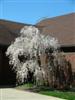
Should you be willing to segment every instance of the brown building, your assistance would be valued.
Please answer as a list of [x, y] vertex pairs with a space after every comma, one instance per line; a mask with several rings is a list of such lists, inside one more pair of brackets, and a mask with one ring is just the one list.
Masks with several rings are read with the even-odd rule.
[[42, 29], [42, 34], [46, 34], [56, 37], [59, 41], [61, 48], [61, 50], [65, 52], [66, 56], [67, 59], [71, 61], [73, 72], [75, 72], [75, 13], [70, 13], [72, 14], [69, 14], [57, 17], [45, 19], [37, 23], [36, 25]]
[[9, 61], [5, 54], [6, 51], [8, 47], [11, 43], [13, 40], [14, 42], [14, 40], [19, 34], [20, 29], [26, 24], [17, 23], [9, 21], [1, 20], [0, 21], [0, 85], [11, 85], [16, 83], [16, 73], [15, 75], [14, 71], [12, 71], [9, 65]]
[[[45, 19], [39, 22], [34, 26], [36, 26], [40, 29], [41, 29], [42, 34], [50, 34], [52, 36], [56, 37], [59, 41], [61, 47], [61, 51], [62, 50], [65, 52], [66, 56], [66, 58], [70, 60], [72, 65], [73, 72], [75, 72], [75, 27], [74, 29], [75, 23], [75, 13], [71, 13], [71, 14], [61, 16], [52, 18]], [[5, 53], [7, 49], [7, 48], [16, 37], [19, 36], [19, 32], [22, 27], [26, 25], [29, 25], [27, 24], [17, 23], [15, 22], [3, 20], [0, 20], [0, 85], [4, 85], [15, 84], [16, 80], [16, 74], [11, 69], [8, 62], [8, 58], [6, 57]]]

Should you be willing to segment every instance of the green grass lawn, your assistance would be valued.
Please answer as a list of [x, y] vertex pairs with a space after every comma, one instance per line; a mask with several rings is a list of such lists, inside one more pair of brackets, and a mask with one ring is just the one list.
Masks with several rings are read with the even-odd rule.
[[16, 87], [17, 89], [26, 90], [33, 90], [31, 91], [36, 92], [43, 95], [51, 96], [58, 97], [64, 99], [71, 100], [75, 100], [75, 92], [69, 91], [64, 91], [54, 90], [46, 89], [40, 88], [42, 89], [38, 88], [34, 88], [33, 84], [29, 84], [31, 83], [27, 84], [26, 84]]
[[75, 100], [75, 92], [65, 91], [67, 92], [59, 91], [51, 91], [47, 90], [49, 91], [41, 91], [38, 93], [46, 95], [51, 96], [57, 97], [69, 100]]
[[32, 88], [34, 85], [31, 83], [26, 83], [28, 84], [24, 84], [16, 87], [17, 89], [21, 89], [24, 90]]

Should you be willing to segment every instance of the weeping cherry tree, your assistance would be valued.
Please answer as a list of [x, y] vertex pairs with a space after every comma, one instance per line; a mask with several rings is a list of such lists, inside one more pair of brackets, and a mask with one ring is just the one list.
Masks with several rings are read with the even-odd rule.
[[55, 71], [55, 67], [57, 67], [56, 58], [57, 60], [58, 51], [59, 50], [57, 50], [59, 46], [58, 41], [58, 40], [53, 37], [49, 36], [50, 35], [45, 35], [41, 34], [39, 29], [33, 26], [25, 26], [21, 29], [20, 33], [20, 37], [17, 37], [13, 43], [8, 47], [6, 54], [9, 58], [9, 64], [12, 65], [12, 70], [14, 70], [16, 74], [17, 84], [21, 84], [27, 82], [29, 77], [30, 78], [33, 79], [34, 83], [37, 85], [51, 85], [53, 81], [54, 83], [55, 77], [54, 73]]

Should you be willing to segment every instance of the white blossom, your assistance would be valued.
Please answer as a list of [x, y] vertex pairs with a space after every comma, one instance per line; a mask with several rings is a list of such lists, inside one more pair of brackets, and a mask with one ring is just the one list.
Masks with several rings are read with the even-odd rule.
[[[29, 69], [32, 72], [34, 72], [34, 76], [38, 77], [37, 78], [37, 80], [39, 80], [41, 76], [42, 79], [42, 75], [45, 75], [45, 71], [41, 70], [40, 69], [40, 68], [37, 61], [37, 53], [38, 51], [38, 55], [42, 55], [40, 54], [45, 51], [46, 48], [52, 48], [57, 49], [58, 47], [58, 40], [53, 37], [47, 36], [40, 33], [40, 30], [37, 30], [39, 29], [33, 26], [24, 26], [21, 30], [20, 32], [21, 36], [15, 39], [14, 43], [9, 46], [7, 50], [6, 55], [9, 56], [10, 62], [9, 60], [9, 64], [12, 64], [13, 66], [13, 68], [17, 75], [17, 79], [21, 82], [23, 83], [25, 78], [26, 79], [27, 79], [28, 71]], [[25, 57], [23, 59], [25, 60], [21, 61], [22, 59], [23, 58], [19, 59], [19, 55], [21, 58], [21, 56]]]

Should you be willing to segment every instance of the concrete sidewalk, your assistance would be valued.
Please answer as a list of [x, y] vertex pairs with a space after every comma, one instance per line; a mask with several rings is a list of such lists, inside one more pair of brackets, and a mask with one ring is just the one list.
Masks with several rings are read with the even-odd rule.
[[4, 88], [0, 89], [0, 100], [64, 100], [62, 99], [58, 99], [60, 98], [46, 96], [39, 94], [30, 92], [17, 90], [12, 88]]

